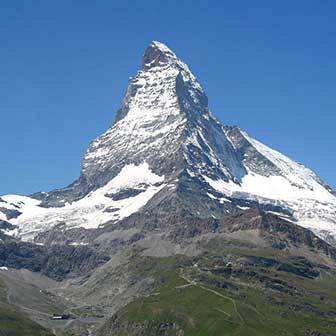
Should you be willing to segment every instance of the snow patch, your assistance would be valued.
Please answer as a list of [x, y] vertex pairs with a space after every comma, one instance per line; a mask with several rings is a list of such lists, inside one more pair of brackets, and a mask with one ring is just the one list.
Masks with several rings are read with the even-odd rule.
[[205, 176], [204, 178], [211, 187], [220, 192], [231, 196], [236, 192], [246, 193], [259, 196], [268, 199], [290, 201], [301, 199], [313, 199], [321, 201], [332, 202], [336, 201], [335, 197], [330, 194], [326, 189], [316, 183], [314, 190], [307, 188], [299, 187], [290, 183], [289, 180], [282, 176], [264, 176], [250, 172], [243, 177], [240, 184], [235, 183], [231, 180], [227, 182], [223, 180], [214, 180]]
[[[160, 176], [152, 172], [149, 167], [148, 163], [145, 162], [137, 166], [133, 164], [124, 166], [120, 173], [106, 185], [92, 192], [83, 198], [77, 201], [60, 208], [44, 208], [39, 206], [40, 201], [35, 200], [28, 197], [13, 195], [2, 196], [4, 200], [19, 204], [22, 214], [14, 219], [10, 220], [11, 223], [18, 226], [14, 235], [19, 235], [24, 240], [32, 240], [34, 236], [41, 231], [49, 229], [58, 224], [64, 224], [69, 228], [74, 228], [81, 227], [87, 229], [97, 228], [109, 221], [116, 222], [138, 211], [158, 192], [165, 186], [164, 182], [164, 176]], [[142, 190], [137, 195], [117, 200], [113, 200], [108, 194], [116, 193], [130, 188]], [[113, 208], [113, 212], [108, 210]]]
[[105, 186], [100, 190], [104, 190], [107, 192], [113, 190], [118, 190], [135, 187], [141, 184], [154, 184], [163, 182], [164, 176], [157, 175], [151, 171], [147, 162], [145, 162], [137, 166], [133, 164], [131, 164], [124, 166], [118, 175]]

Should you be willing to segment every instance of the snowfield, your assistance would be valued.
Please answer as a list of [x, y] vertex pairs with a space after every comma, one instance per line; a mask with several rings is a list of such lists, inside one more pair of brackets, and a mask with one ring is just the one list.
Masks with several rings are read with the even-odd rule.
[[[9, 207], [18, 209], [22, 214], [16, 218], [9, 220], [10, 223], [19, 227], [15, 234], [25, 240], [32, 240], [36, 234], [49, 229], [58, 224], [65, 223], [68, 228], [76, 228], [81, 227], [86, 229], [97, 228], [105, 223], [109, 221], [117, 221], [129, 216], [141, 208], [159, 191], [166, 185], [163, 182], [165, 176], [159, 176], [153, 173], [146, 162], [137, 166], [133, 164], [124, 166], [120, 173], [105, 186], [90, 193], [85, 197], [80, 200], [64, 206], [60, 208], [44, 208], [39, 206], [40, 201], [24, 196], [10, 195], [2, 196], [3, 200], [9, 203]], [[126, 189], [138, 189], [139, 193], [134, 196], [123, 198], [115, 201], [109, 196]]]
[[282, 205], [282, 207], [293, 210], [294, 217], [297, 221], [296, 224], [308, 228], [323, 239], [330, 234], [336, 238], [336, 197], [325, 187], [317, 176], [309, 169], [297, 163], [280, 153], [264, 145], [243, 132], [245, 137], [261, 154], [272, 162], [279, 168], [282, 174], [267, 176], [258, 174], [251, 171], [246, 167], [248, 173], [242, 177], [241, 182], [225, 181], [221, 179], [215, 180], [207, 176], [203, 176], [206, 182], [215, 190], [225, 195], [235, 198], [244, 198], [258, 201], [260, 203], [274, 203]]

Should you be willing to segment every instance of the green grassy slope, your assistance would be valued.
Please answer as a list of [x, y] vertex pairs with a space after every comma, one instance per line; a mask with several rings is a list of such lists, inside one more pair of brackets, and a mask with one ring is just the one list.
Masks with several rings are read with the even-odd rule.
[[48, 336], [52, 334], [36, 323], [30, 320], [27, 316], [22, 313], [15, 307], [7, 303], [6, 299], [7, 291], [4, 283], [0, 280], [0, 336]]
[[209, 252], [197, 258], [178, 257], [160, 258], [136, 257], [130, 267], [143, 270], [156, 279], [156, 285], [149, 296], [137, 299], [122, 309], [101, 328], [99, 335], [130, 336], [222, 336], [315, 336], [336, 335], [336, 275], [332, 269], [313, 264], [303, 257], [292, 256], [281, 251], [240, 247], [235, 251], [212, 243], [213, 248], [209, 248]]

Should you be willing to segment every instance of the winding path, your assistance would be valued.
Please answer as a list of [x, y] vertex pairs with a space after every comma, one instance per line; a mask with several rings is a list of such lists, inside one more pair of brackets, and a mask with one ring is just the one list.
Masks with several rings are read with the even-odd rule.
[[[235, 299], [232, 298], [224, 295], [212, 289], [206, 287], [199, 284], [194, 280], [192, 280], [188, 279], [185, 275], [181, 274], [180, 277], [186, 281], [187, 281], [190, 286], [193, 285], [198, 287], [202, 289], [212, 293], [220, 297], [230, 301], [232, 302], [234, 309], [239, 318], [242, 322], [242, 323], [246, 323], [245, 322], [243, 318], [239, 312], [237, 307]], [[231, 315], [223, 311], [220, 312], [222, 312], [231, 317]], [[183, 286], [180, 286], [178, 287], [183, 288]], [[187, 286], [185, 285], [184, 285], [185, 288]]]

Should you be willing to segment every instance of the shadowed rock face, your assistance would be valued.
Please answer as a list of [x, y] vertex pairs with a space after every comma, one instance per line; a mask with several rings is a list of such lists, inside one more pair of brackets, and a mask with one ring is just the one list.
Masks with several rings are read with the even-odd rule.
[[9, 209], [0, 207], [0, 212], [1, 212], [6, 215], [7, 220], [8, 220], [18, 217], [21, 213], [21, 212], [15, 209]]
[[0, 220], [0, 230], [6, 230], [4, 231], [11, 230], [12, 230], [16, 228], [17, 226], [14, 225], [6, 221], [2, 220]]
[[146, 49], [143, 56], [143, 60], [142, 63], [143, 69], [150, 69], [150, 68], [159, 66], [161, 67], [166, 65], [170, 62], [173, 62], [177, 60], [176, 56], [171, 50], [161, 43], [156, 41], [153, 41]]
[[20, 269], [22, 268], [30, 270], [34, 272], [40, 272], [56, 280], [61, 280], [67, 277], [73, 277], [90, 273], [98, 266], [109, 261], [109, 256], [99, 252], [92, 248], [87, 246], [58, 246], [60, 245], [46, 247], [34, 244], [9, 240], [0, 243], [0, 264], [7, 267]]

